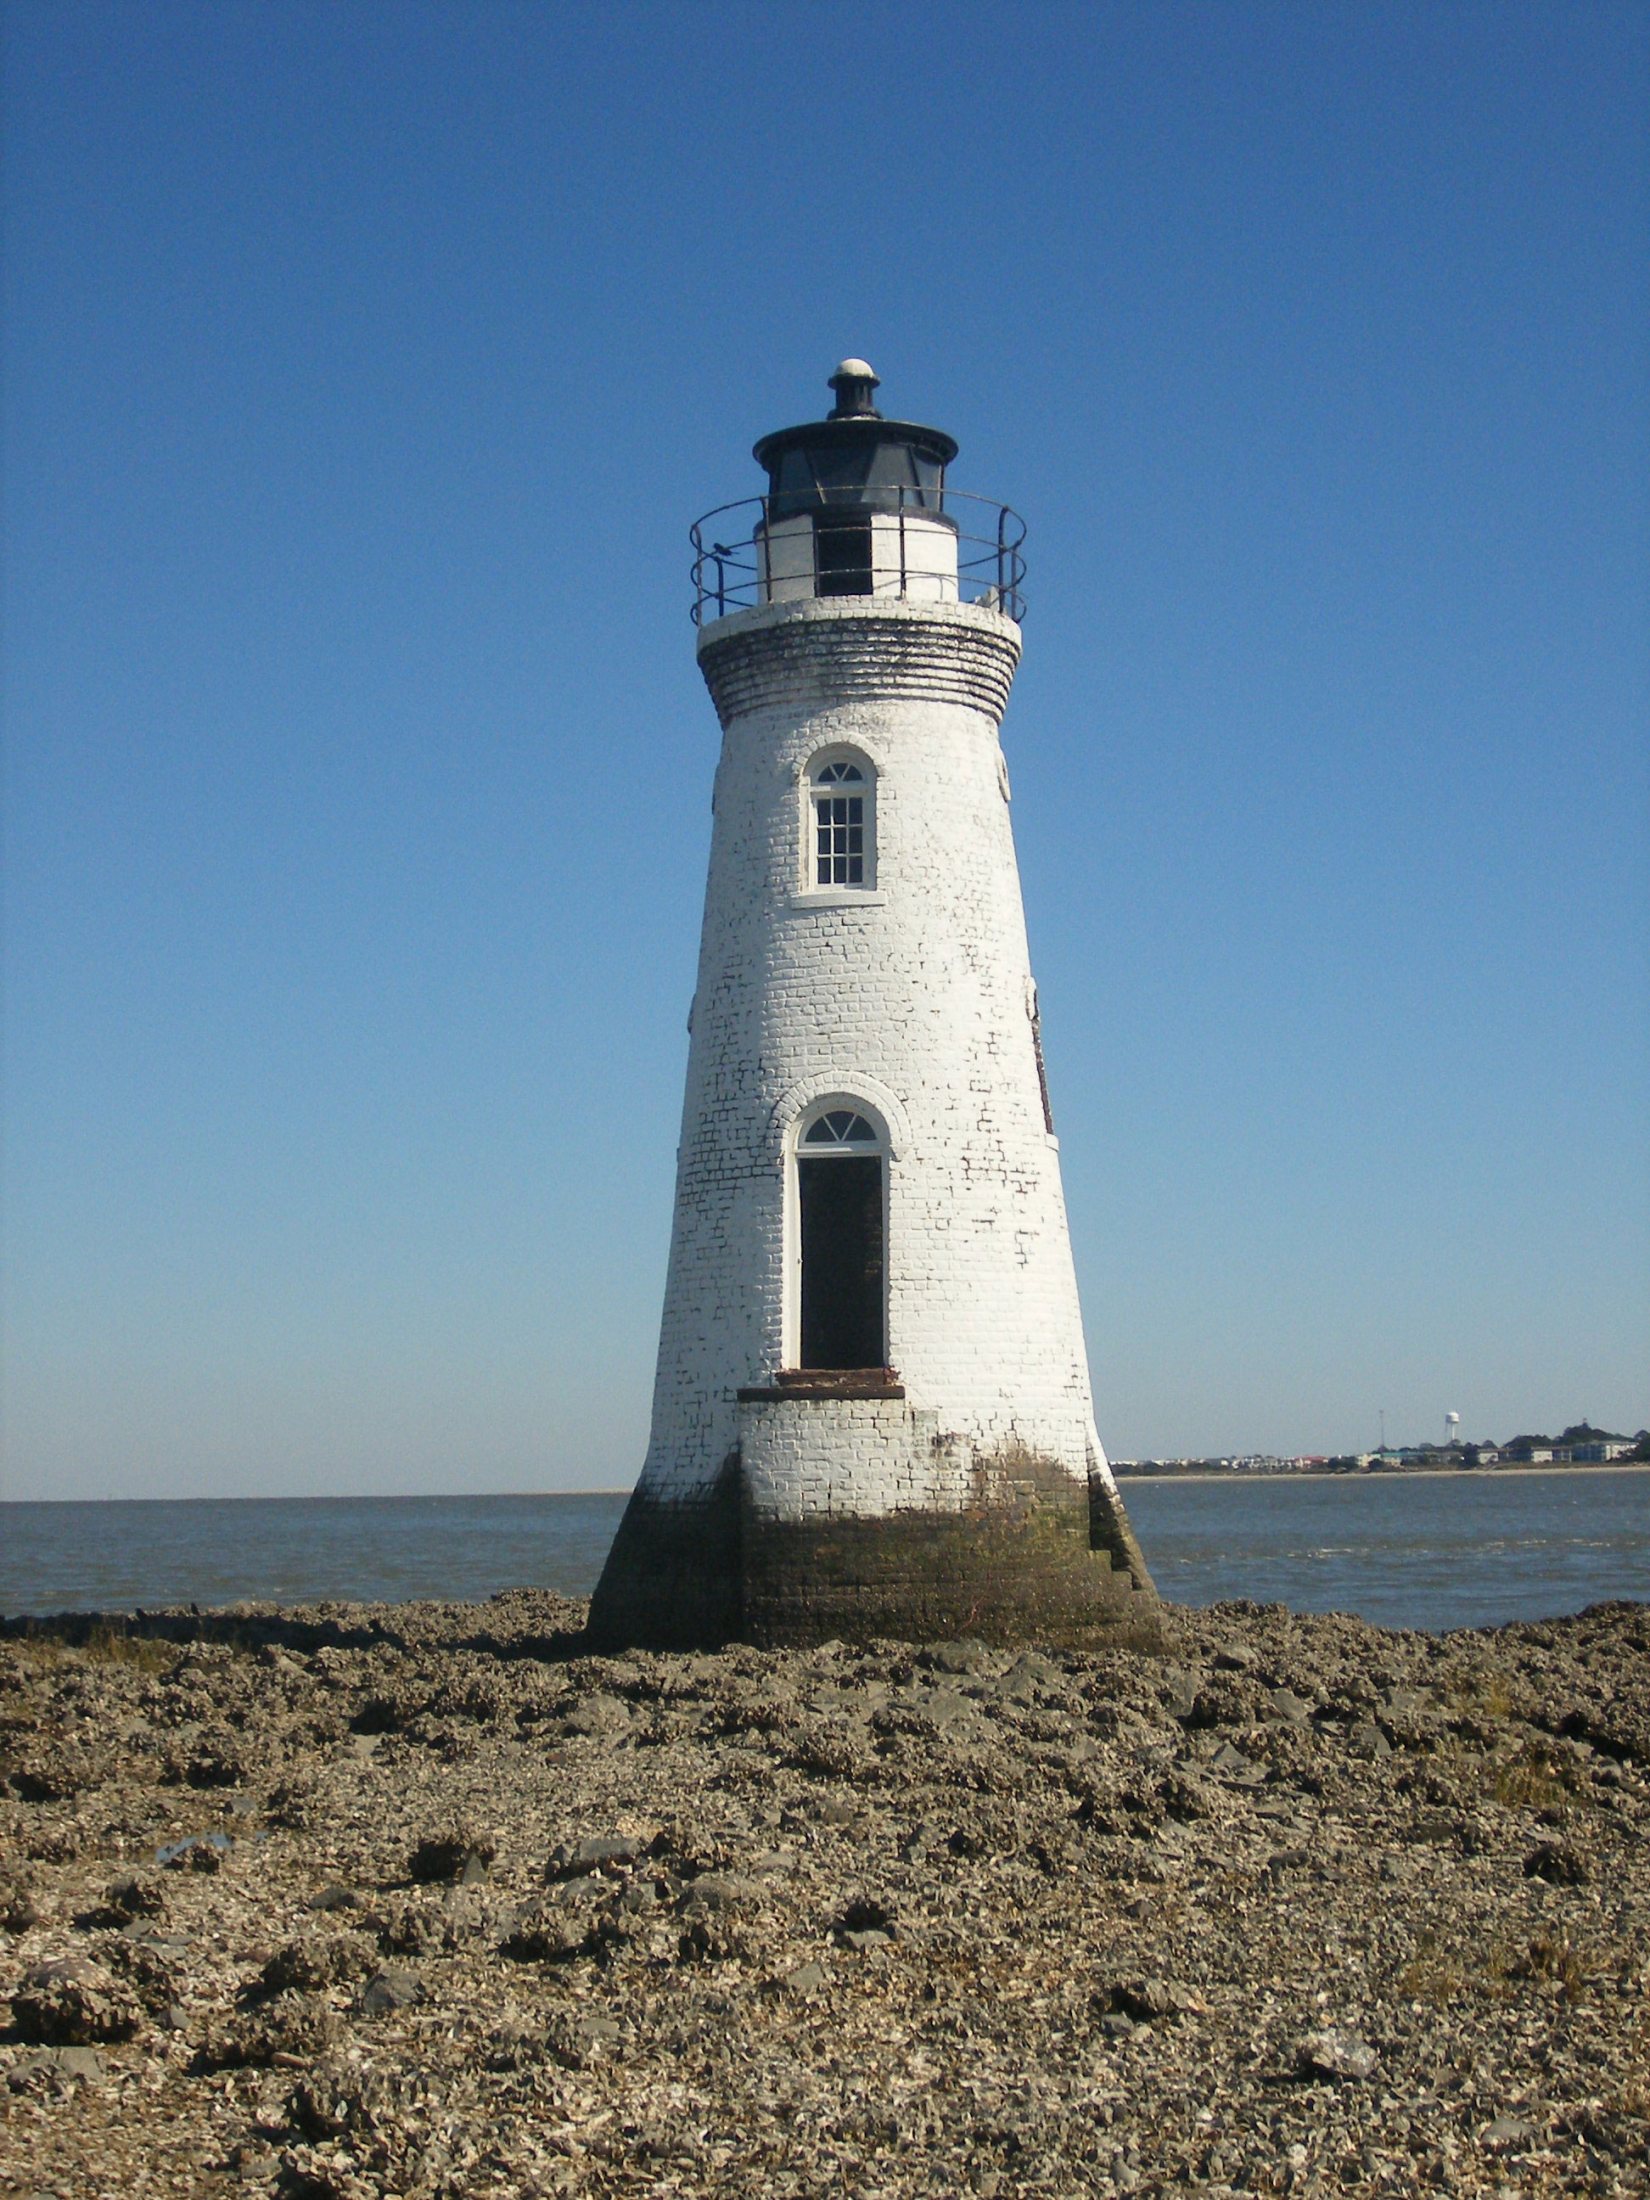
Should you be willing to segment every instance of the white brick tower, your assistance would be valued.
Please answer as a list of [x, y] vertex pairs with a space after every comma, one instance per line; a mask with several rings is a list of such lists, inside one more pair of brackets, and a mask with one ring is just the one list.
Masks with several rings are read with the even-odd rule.
[[1082, 1329], [1042, 1058], [998, 729], [1020, 651], [1020, 525], [1010, 512], [946, 487], [952, 438], [875, 412], [872, 369], [850, 359], [830, 379], [838, 401], [828, 419], [762, 439], [768, 495], [712, 514], [695, 529], [699, 661], [723, 727], [650, 1450], [591, 1607], [596, 1640], [656, 1646], [896, 1635], [1092, 1641], [1149, 1635], [1156, 1600], [1095, 1431]]

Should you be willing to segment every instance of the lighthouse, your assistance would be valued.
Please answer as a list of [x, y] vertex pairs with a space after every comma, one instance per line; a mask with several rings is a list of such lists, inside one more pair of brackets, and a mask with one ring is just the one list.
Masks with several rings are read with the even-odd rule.
[[711, 513], [693, 529], [698, 660], [722, 729], [649, 1451], [590, 1607], [591, 1639], [612, 1646], [770, 1645], [885, 1636], [1088, 1644], [1149, 1639], [1157, 1602], [1096, 1430], [1010, 819], [1010, 779], [998, 733], [1021, 649], [1024, 528], [1010, 510], [950, 486], [957, 443], [941, 430], [881, 417], [870, 365], [849, 358], [832, 375], [829, 417], [766, 435], [754, 446], [766, 493]]

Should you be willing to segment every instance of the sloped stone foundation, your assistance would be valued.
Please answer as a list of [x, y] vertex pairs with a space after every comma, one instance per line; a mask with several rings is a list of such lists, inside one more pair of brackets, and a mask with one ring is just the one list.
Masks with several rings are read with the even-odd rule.
[[856, 1424], [887, 1410], [877, 1401], [856, 1401], [857, 1417], [838, 1399], [829, 1418], [799, 1407], [825, 1440], [813, 1507], [782, 1515], [761, 1459], [766, 1439], [796, 1440], [770, 1413], [746, 1432], [757, 1458], [731, 1454], [715, 1487], [702, 1495], [663, 1500], [639, 1488], [627, 1509], [591, 1606], [590, 1638], [598, 1647], [709, 1648], [737, 1639], [764, 1647], [884, 1637], [930, 1640], [966, 1635], [998, 1644], [1150, 1647], [1157, 1635], [1157, 1596], [1119, 1501], [1102, 1475], [1092, 1475], [1086, 1488], [1056, 1463], [1019, 1451], [967, 1458], [964, 1486], [919, 1494], [907, 1479], [893, 1509], [877, 1512], [833, 1510], [829, 1454], [853, 1452]]

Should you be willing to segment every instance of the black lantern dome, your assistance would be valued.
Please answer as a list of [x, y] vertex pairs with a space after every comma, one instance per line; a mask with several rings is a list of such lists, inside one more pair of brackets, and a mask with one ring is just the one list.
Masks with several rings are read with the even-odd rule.
[[754, 446], [754, 456], [769, 474], [768, 522], [823, 509], [854, 512], [926, 510], [938, 515], [942, 509], [945, 468], [958, 454], [955, 439], [934, 428], [882, 418], [871, 400], [880, 380], [864, 360], [846, 359], [828, 380], [837, 402], [827, 419], [771, 432]]

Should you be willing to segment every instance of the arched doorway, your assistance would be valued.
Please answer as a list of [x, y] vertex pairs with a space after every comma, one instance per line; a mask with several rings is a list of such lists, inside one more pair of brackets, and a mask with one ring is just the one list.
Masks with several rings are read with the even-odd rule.
[[796, 1144], [796, 1177], [799, 1257], [799, 1366], [804, 1369], [839, 1370], [879, 1368], [887, 1364], [885, 1222], [886, 1138], [872, 1118], [852, 1104], [838, 1101], [804, 1120]]

